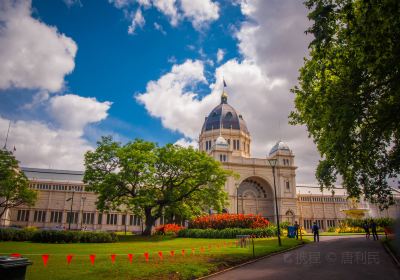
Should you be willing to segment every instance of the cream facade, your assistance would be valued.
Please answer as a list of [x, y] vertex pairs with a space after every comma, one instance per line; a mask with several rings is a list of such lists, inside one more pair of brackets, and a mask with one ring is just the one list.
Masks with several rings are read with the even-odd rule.
[[[275, 183], [279, 216], [280, 220], [292, 223], [297, 221], [308, 230], [314, 221], [324, 230], [338, 225], [345, 217], [344, 210], [354, 208], [354, 203], [348, 201], [345, 191], [338, 186], [334, 194], [321, 192], [317, 186], [296, 184], [296, 173], [295, 156], [289, 146], [280, 140], [274, 145], [265, 158], [259, 158], [251, 157], [251, 136], [246, 124], [244, 117], [228, 104], [228, 94], [224, 91], [221, 96], [221, 101], [205, 119], [199, 138], [199, 150], [206, 152], [212, 157], [220, 162], [225, 169], [234, 171], [239, 177], [229, 177], [224, 187], [230, 199], [223, 212], [232, 213], [257, 214], [276, 222], [274, 192], [274, 179]], [[143, 228], [140, 218], [130, 213], [102, 213], [96, 210], [96, 195], [92, 192], [88, 191], [83, 183], [83, 172], [32, 168], [22, 168], [29, 179], [31, 188], [38, 190], [38, 200], [34, 207], [17, 207], [8, 211], [1, 222], [3, 225], [16, 226], [33, 226], [41, 228], [68, 228], [71, 220], [71, 229], [77, 230], [128, 231], [140, 232]], [[393, 190], [396, 203], [387, 210], [380, 211], [377, 206], [364, 201], [360, 202], [357, 207], [366, 211], [368, 217], [396, 217], [400, 209], [400, 197], [398, 191]], [[269, 163], [271, 159], [275, 159], [277, 163], [274, 169]], [[164, 224], [164, 218], [157, 220], [155, 225]], [[275, 168], [275, 179], [273, 172]]]

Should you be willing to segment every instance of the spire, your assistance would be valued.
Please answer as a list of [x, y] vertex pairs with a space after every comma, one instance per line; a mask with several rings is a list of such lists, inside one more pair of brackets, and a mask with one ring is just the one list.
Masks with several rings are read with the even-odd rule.
[[227, 104], [227, 100], [228, 96], [225, 90], [225, 89], [227, 86], [225, 81], [223, 78], [223, 91], [221, 97], [221, 104]]

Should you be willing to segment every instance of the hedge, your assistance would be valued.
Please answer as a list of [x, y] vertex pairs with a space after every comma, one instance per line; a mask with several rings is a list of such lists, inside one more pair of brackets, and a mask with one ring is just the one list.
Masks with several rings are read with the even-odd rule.
[[183, 229], [178, 232], [178, 237], [193, 238], [236, 238], [237, 235], [253, 235], [258, 238], [275, 236], [277, 233], [277, 228], [274, 226], [269, 226], [267, 227], [254, 229], [248, 228], [249, 229], [239, 228], [227, 228], [219, 230], [215, 229]]
[[40, 230], [35, 231], [23, 229], [0, 228], [0, 241], [31, 241], [41, 243], [109, 243], [118, 241], [116, 234], [112, 233], [102, 232], [90, 232], [68, 231]]

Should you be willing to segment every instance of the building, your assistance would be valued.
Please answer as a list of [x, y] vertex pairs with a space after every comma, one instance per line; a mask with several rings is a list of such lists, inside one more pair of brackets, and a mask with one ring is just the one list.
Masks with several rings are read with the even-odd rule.
[[[378, 207], [362, 200], [358, 205], [348, 200], [344, 189], [338, 187], [334, 194], [320, 191], [317, 186], [296, 184], [296, 176], [295, 155], [286, 143], [278, 140], [265, 158], [252, 158], [250, 153], [251, 143], [251, 136], [243, 116], [228, 104], [228, 94], [223, 90], [220, 104], [214, 108], [204, 121], [199, 137], [199, 149], [207, 153], [216, 160], [220, 161], [224, 168], [233, 171], [239, 175], [238, 179], [228, 178], [225, 188], [229, 198], [229, 203], [223, 211], [229, 213], [258, 214], [272, 221], [276, 221], [274, 193], [274, 181], [276, 187], [277, 201], [280, 220], [292, 223], [296, 220], [308, 230], [314, 221], [318, 223], [322, 229], [337, 226], [346, 216], [345, 211], [352, 208], [362, 209], [369, 217], [395, 217], [400, 209], [400, 194], [394, 190], [396, 204], [384, 211], [379, 211]], [[96, 195], [92, 192], [88, 191], [83, 183], [83, 172], [75, 171], [29, 168], [22, 168], [30, 181], [30, 187], [39, 191], [38, 199], [34, 207], [19, 207], [8, 210], [2, 221], [2, 225], [21, 226], [33, 226], [41, 228], [65, 228], [110, 231], [142, 231], [142, 225], [140, 217], [127, 213], [110, 212], [102, 213], [96, 210]], [[276, 160], [275, 177], [269, 160]], [[156, 225], [164, 223], [164, 218], [157, 220]]]

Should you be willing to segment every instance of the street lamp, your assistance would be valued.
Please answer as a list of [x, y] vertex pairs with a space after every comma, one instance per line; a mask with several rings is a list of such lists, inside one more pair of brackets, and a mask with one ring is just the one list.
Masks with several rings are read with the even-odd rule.
[[68, 229], [71, 230], [72, 213], [72, 209], [74, 197], [75, 190], [73, 190], [72, 195], [73, 196], [65, 201], [71, 201], [70, 212], [69, 222], [69, 226]]
[[[82, 203], [81, 219], [81, 223], [80, 227], [82, 231], [83, 220], [84, 212], [84, 208], [86, 197], [81, 197]], [[87, 225], [87, 220], [86, 223]]]
[[268, 161], [271, 167], [272, 167], [274, 184], [275, 205], [276, 215], [277, 226], [277, 230], [278, 240], [279, 246], [282, 246], [281, 242], [280, 233], [279, 213], [278, 209], [277, 194], [275, 176], [275, 168], [277, 164], [277, 159], [268, 159]]
[[236, 191], [236, 204], [237, 214], [239, 214], [239, 207], [238, 209], [239, 205], [239, 198], [238, 194], [239, 184], [238, 182], [235, 183]]

